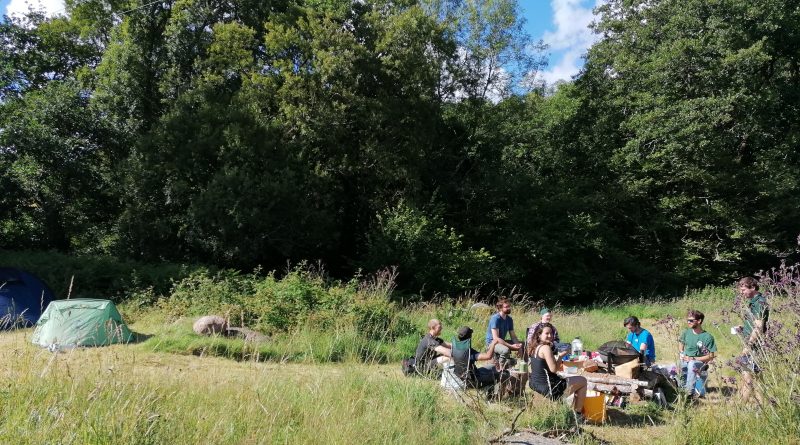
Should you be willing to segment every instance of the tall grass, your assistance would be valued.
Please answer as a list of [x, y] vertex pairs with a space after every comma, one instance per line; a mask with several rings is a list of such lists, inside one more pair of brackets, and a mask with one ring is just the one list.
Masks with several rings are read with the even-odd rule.
[[489, 434], [488, 426], [478, 423], [465, 407], [452, 404], [436, 386], [420, 379], [402, 379], [363, 365], [339, 366], [316, 366], [239, 363], [213, 358], [183, 357], [145, 353], [120, 346], [97, 349], [79, 349], [56, 355], [30, 347], [19, 334], [4, 334], [4, 375], [14, 384], [3, 387], [0, 408], [0, 443], [31, 444], [51, 443], [70, 444], [164, 444], [230, 443], [237, 444], [276, 443], [432, 443], [474, 443]]
[[[141, 344], [82, 350], [53, 355], [27, 344], [25, 331], [0, 334], [0, 368], [10, 384], [0, 388], [0, 443], [274, 443], [278, 442], [385, 443], [424, 441], [436, 443], [480, 443], [501, 431], [523, 409], [516, 427], [559, 431], [572, 426], [568, 407], [530, 395], [522, 400], [489, 404], [477, 397], [465, 406], [445, 396], [434, 381], [403, 378], [399, 372], [399, 359], [412, 354], [429, 318], [440, 318], [445, 328], [442, 337], [449, 340], [461, 324], [474, 327], [473, 348], [483, 349], [483, 334], [491, 310], [471, 310], [472, 302], [483, 299], [476, 293], [464, 299], [406, 306], [395, 303], [392, 271], [344, 282], [332, 281], [317, 269], [302, 266], [277, 274], [193, 271], [177, 276], [168, 291], [158, 292], [155, 287], [131, 288], [119, 309], [135, 330], [150, 336]], [[706, 314], [705, 328], [715, 336], [719, 352], [711, 374], [709, 398], [698, 405], [682, 404], [661, 412], [649, 405], [635, 405], [616, 413], [606, 425], [585, 427], [593, 436], [615, 443], [641, 443], [643, 437], [663, 444], [748, 443], [796, 443], [800, 428], [800, 400], [797, 389], [800, 315], [798, 270], [785, 268], [763, 275], [773, 310], [770, 333], [759, 358], [764, 370], [756, 382], [766, 401], [762, 406], [743, 405], [737, 400], [735, 358], [742, 350], [741, 340], [729, 333], [730, 326], [738, 323], [733, 288], [705, 288], [674, 299], [609, 301], [589, 307], [554, 307], [554, 321], [564, 342], [580, 335], [587, 350], [626, 336], [623, 319], [635, 314], [654, 335], [659, 362], [677, 360], [677, 340], [687, 309], [699, 309]], [[269, 340], [252, 344], [236, 338], [198, 336], [190, 331], [195, 317], [213, 313], [228, 317], [232, 325], [244, 325], [269, 334]], [[526, 327], [539, 319], [538, 308], [554, 304], [521, 297], [512, 314], [520, 338]], [[592, 443], [592, 435], [574, 437], [577, 442]]]

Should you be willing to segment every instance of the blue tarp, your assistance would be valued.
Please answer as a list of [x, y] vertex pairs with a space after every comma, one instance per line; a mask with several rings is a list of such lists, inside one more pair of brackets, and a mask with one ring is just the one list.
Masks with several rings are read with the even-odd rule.
[[18, 269], [6, 267], [0, 267], [0, 330], [18, 326], [31, 326], [37, 322], [44, 308], [54, 299], [54, 295], [45, 283], [30, 273]]

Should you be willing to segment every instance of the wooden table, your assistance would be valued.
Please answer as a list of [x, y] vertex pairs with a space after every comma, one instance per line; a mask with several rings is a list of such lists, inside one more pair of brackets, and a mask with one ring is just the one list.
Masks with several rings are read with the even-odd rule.
[[621, 394], [633, 396], [633, 401], [640, 397], [653, 397], [654, 393], [653, 388], [656, 382], [648, 380], [630, 379], [609, 374], [593, 372], [582, 372], [574, 373], [558, 372], [557, 374], [562, 377], [581, 376], [587, 379], [587, 389], [610, 394], [619, 395]]
[[523, 395], [529, 379], [529, 372], [522, 372], [515, 369], [508, 369], [508, 376], [502, 375], [499, 384], [499, 389], [496, 393], [498, 398], [501, 400], [510, 397], [518, 397]]

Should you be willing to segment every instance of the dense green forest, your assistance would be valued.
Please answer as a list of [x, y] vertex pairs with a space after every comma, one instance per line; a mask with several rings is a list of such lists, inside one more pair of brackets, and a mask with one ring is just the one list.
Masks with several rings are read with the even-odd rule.
[[536, 81], [548, 49], [525, 34], [515, 0], [67, 0], [65, 15], [49, 19], [38, 12], [0, 22], [0, 248], [111, 255], [129, 260], [188, 262], [249, 270], [259, 265], [268, 270], [304, 260], [321, 261], [334, 277], [396, 265], [402, 290], [428, 297], [440, 291], [451, 295], [481, 286], [522, 288], [577, 302], [625, 292], [656, 292], [729, 280], [732, 276], [775, 265], [777, 257], [796, 256], [800, 231], [800, 5], [797, 0], [610, 0], [598, 9], [598, 42], [588, 52], [584, 69], [571, 83], [550, 86]]

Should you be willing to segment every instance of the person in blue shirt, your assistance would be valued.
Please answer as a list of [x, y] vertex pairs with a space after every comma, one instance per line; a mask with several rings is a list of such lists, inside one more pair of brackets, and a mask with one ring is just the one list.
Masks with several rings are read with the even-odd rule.
[[510, 361], [511, 355], [511, 351], [519, 351], [522, 346], [514, 331], [513, 319], [510, 315], [511, 311], [511, 305], [508, 299], [503, 298], [498, 301], [496, 305], [498, 312], [493, 315], [490, 319], [486, 335], [486, 346], [496, 342], [494, 349], [495, 360], [502, 369]]
[[629, 344], [635, 349], [640, 352], [645, 366], [650, 366], [656, 361], [655, 345], [653, 337], [647, 330], [642, 328], [638, 318], [634, 316], [630, 316], [624, 320], [624, 325], [629, 331], [625, 342]]

